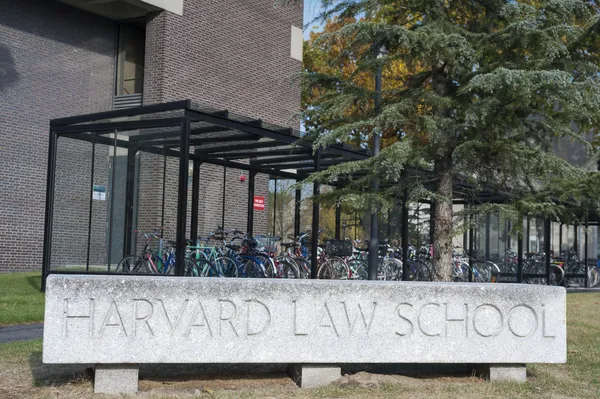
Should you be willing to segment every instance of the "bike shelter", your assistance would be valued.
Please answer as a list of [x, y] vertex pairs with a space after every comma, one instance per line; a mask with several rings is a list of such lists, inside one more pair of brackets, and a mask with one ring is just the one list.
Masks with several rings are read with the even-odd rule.
[[[367, 159], [370, 155], [367, 151], [340, 144], [314, 150], [312, 141], [303, 137], [299, 131], [221, 110], [198, 106], [189, 100], [166, 103], [50, 120], [43, 258], [43, 286], [49, 273], [76, 274], [80, 273], [107, 274], [113, 273], [114, 260], [131, 252], [136, 243], [135, 227], [144, 216], [151, 214], [163, 230], [167, 224], [173, 230], [175, 238], [176, 275], [181, 275], [187, 239], [196, 240], [198, 232], [200, 181], [202, 165], [222, 166], [224, 175], [229, 168], [248, 172], [247, 233], [252, 236], [254, 225], [254, 195], [257, 176], [264, 175], [303, 181], [310, 173], [344, 162]], [[319, 202], [314, 200], [312, 230], [312, 276], [316, 276], [317, 232], [319, 228]], [[156, 207], [147, 210], [140, 204], [142, 196], [152, 198]], [[319, 183], [313, 183], [313, 195], [319, 195]], [[166, 214], [170, 207], [177, 210], [171, 215]], [[141, 158], [138, 154], [150, 154], [151, 158]], [[188, 188], [191, 178], [191, 193], [188, 199]], [[104, 262], [105, 267], [93, 267]], [[225, 206], [225, 194], [221, 205]], [[75, 265], [67, 268], [61, 265]]]
[[[201, 208], [209, 206], [200, 200], [201, 188], [219, 184], [212, 169], [202, 180], [202, 168], [221, 167], [223, 175], [220, 220], [205, 209], [204, 216], [223, 226], [228, 207], [239, 207], [239, 203], [226, 205], [227, 170], [241, 170], [248, 174], [246, 231], [252, 237], [255, 218], [254, 203], [256, 178], [290, 179], [300, 183], [313, 173], [341, 163], [369, 159], [370, 151], [340, 144], [316, 148], [310, 138], [293, 129], [203, 106], [185, 100], [50, 120], [43, 254], [43, 289], [48, 275], [52, 273], [75, 274], [112, 274], [117, 260], [131, 253], [142, 238], [135, 232], [139, 227], [169, 229], [174, 238], [176, 275], [183, 275], [183, 262], [187, 240], [197, 241]], [[523, 273], [523, 252], [529, 252], [530, 238], [524, 236], [516, 238], [518, 259], [517, 271], [501, 272], [497, 277], [521, 283], [525, 278], [545, 278], [549, 284], [552, 268], [550, 258], [553, 222], [547, 218], [543, 222], [543, 239], [538, 241], [545, 254], [545, 273]], [[454, 203], [466, 207], [482, 203], [507, 201], [506, 196], [488, 187], [480, 187], [456, 177], [453, 183], [455, 195]], [[490, 260], [490, 215], [477, 232], [472, 225], [464, 235], [463, 245], [472, 263], [476, 257], [476, 250]], [[311, 242], [311, 277], [316, 279], [320, 183], [313, 183]], [[382, 182], [380, 186], [417, 183], [432, 190], [436, 179], [431, 171], [407, 167], [399, 182]], [[583, 244], [586, 262], [583, 272], [565, 273], [566, 278], [583, 278], [588, 286], [588, 231], [598, 226], [598, 216], [581, 210], [581, 220], [585, 220]], [[399, 200], [401, 247], [408, 248], [409, 207], [407, 187]], [[301, 188], [295, 189], [294, 236], [300, 233], [300, 216]], [[335, 239], [341, 238], [341, 207], [335, 207]], [[360, 172], [352, 176], [342, 176], [330, 185], [340, 188], [348, 179], [360, 177]], [[572, 241], [579, 249], [581, 230], [577, 225]], [[407, 251], [403, 251], [403, 278], [408, 276]], [[560, 225], [559, 246], [563, 246], [563, 225]], [[435, 215], [430, 211], [430, 232], [433, 228]], [[526, 218], [524, 231], [530, 232], [530, 218]], [[369, 269], [377, 269], [377, 264], [369, 264]], [[470, 269], [469, 280], [474, 280]]]

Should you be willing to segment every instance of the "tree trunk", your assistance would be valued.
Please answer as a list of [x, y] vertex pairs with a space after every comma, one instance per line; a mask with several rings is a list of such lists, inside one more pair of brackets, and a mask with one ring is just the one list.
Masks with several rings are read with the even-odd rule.
[[453, 212], [452, 205], [453, 195], [452, 162], [451, 154], [442, 159], [435, 162], [435, 172], [437, 180], [436, 184], [435, 213], [435, 218], [433, 240], [434, 238], [433, 275], [433, 281], [452, 281], [452, 248]]

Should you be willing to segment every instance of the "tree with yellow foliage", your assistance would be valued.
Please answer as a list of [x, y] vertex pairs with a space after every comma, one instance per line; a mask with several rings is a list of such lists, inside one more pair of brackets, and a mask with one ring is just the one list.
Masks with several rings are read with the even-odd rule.
[[[600, 16], [596, 2], [578, 0], [517, 1], [509, 0], [323, 0], [325, 32], [311, 35], [306, 50], [303, 96], [305, 127], [318, 146], [344, 141], [368, 148], [375, 132], [383, 136], [381, 153], [369, 160], [334, 166], [310, 179], [326, 182], [343, 178], [349, 183], [335, 195], [362, 208], [389, 204], [407, 185], [405, 174], [408, 165], [430, 169], [435, 189], [429, 194], [435, 205], [434, 250], [434, 272], [436, 280], [451, 281], [453, 180], [457, 178], [471, 182], [475, 190], [482, 186], [491, 187], [508, 199], [505, 208], [516, 218], [526, 212], [553, 214], [564, 211], [563, 202], [598, 209], [598, 175], [569, 164], [554, 154], [551, 146], [559, 138], [573, 139], [587, 145], [582, 134], [596, 128], [600, 121], [600, 75], [599, 50]], [[383, 74], [382, 94], [375, 93], [373, 77], [379, 68]], [[378, 194], [370, 191], [373, 179], [390, 186]], [[380, 94], [381, 112], [377, 113], [373, 102]], [[413, 193], [420, 187], [412, 182]]]

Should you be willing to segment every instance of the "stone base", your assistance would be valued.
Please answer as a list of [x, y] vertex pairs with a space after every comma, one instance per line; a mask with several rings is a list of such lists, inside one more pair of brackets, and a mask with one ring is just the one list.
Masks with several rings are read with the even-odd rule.
[[503, 381], [526, 382], [526, 366], [523, 364], [483, 364], [477, 366], [477, 374], [483, 376], [492, 382], [497, 381]]
[[290, 365], [288, 371], [297, 385], [301, 388], [315, 388], [327, 385], [341, 377], [341, 367], [339, 367], [328, 365]]
[[138, 390], [138, 383], [139, 369], [137, 365], [129, 365], [117, 364], [115, 365], [101, 364], [95, 366], [94, 389], [94, 393], [111, 394], [135, 394]]

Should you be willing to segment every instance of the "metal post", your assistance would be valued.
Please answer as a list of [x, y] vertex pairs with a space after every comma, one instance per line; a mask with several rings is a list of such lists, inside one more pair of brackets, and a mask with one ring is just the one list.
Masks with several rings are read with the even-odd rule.
[[435, 203], [432, 201], [430, 204], [430, 213], [429, 240], [429, 244], [433, 244], [434, 239], [435, 221]]
[[488, 212], [486, 215], [486, 224], [485, 229], [486, 233], [485, 246], [485, 261], [489, 261], [490, 259], [490, 242], [491, 222], [491, 214]]
[[401, 235], [402, 257], [403, 268], [402, 275], [402, 280], [406, 282], [409, 278], [408, 255], [409, 240], [408, 238], [409, 232], [408, 191], [406, 188], [404, 191], [404, 195], [402, 199], [401, 220]]
[[356, 242], [357, 238], [357, 234], [358, 220], [358, 216], [357, 211], [355, 211], [354, 216], [355, 216], [354, 221], [354, 239]]
[[42, 272], [41, 291], [44, 292], [46, 287], [46, 280], [50, 270], [52, 238], [52, 230], [54, 203], [54, 197], [56, 162], [57, 141], [58, 137], [54, 131], [50, 130], [49, 135], [48, 158], [46, 190], [45, 218], [44, 231], [43, 253]]
[[550, 285], [551, 266], [550, 247], [550, 230], [551, 222], [549, 217], [545, 218], [544, 231], [544, 250], [546, 253], [545, 264], [546, 262], [546, 273], [547, 285]]
[[[162, 194], [161, 215], [161, 220], [160, 224], [161, 234], [161, 239], [165, 238], [164, 237], [164, 226], [165, 204], [166, 182], [167, 157], [166, 153], [163, 158], [163, 179]], [[162, 248], [159, 249], [162, 250]]]
[[[368, 280], [377, 280], [377, 272], [379, 249], [379, 230], [378, 215], [380, 208], [376, 206], [376, 210], [371, 215], [370, 233], [368, 258]], [[375, 111], [375, 115], [379, 115], [381, 111], [382, 70], [379, 66], [375, 76], [375, 96], [374, 101]], [[376, 157], [380, 154], [380, 133], [377, 131], [373, 133], [373, 156]], [[377, 194], [379, 190], [379, 185], [376, 179], [373, 179], [372, 185], [374, 193]]]
[[517, 261], [517, 281], [518, 283], [522, 283], [523, 279], [523, 234], [521, 231], [518, 235], [517, 252], [518, 252]]
[[224, 173], [223, 174], [223, 179], [222, 200], [222, 217], [221, 228], [225, 230], [225, 212], [226, 192], [226, 182], [227, 168], [225, 165], [223, 168]]
[[388, 243], [391, 243], [391, 234], [392, 236], [391, 229], [392, 210], [391, 206], [389, 209], [388, 207], [387, 218], [387, 237]]
[[340, 234], [341, 224], [341, 204], [337, 202], [335, 210], [335, 238], [336, 240], [340, 240], [341, 232]]
[[573, 246], [575, 253], [576, 257], [579, 258], [579, 238], [578, 240], [579, 232], [579, 227], [581, 227], [577, 224], [575, 225], [573, 225], [574, 233], [574, 242]]
[[108, 229], [109, 233], [108, 242], [108, 253], [107, 255], [108, 271], [110, 274], [111, 268], [112, 247], [113, 237], [113, 233], [112, 229], [113, 225], [114, 205], [115, 192], [116, 168], [116, 161], [117, 139], [117, 132], [115, 129], [114, 134], [113, 152], [112, 167], [111, 184], [110, 197], [110, 203], [109, 224]]
[[558, 256], [560, 257], [562, 251], [563, 239], [563, 223], [560, 223], [559, 226], [559, 245]]
[[188, 188], [189, 160], [190, 120], [188, 119], [182, 124], [181, 135], [179, 169], [178, 194], [177, 215], [176, 244], [176, 253], [175, 274], [178, 276], [183, 276], [185, 271], [184, 266], [186, 243], [186, 239], [187, 199]]
[[132, 143], [130, 144], [127, 155], [126, 187], [125, 217], [124, 236], [123, 256], [132, 255], [132, 244], [133, 222], [134, 195], [135, 189], [136, 156], [137, 150]]
[[[319, 204], [318, 197], [320, 193], [320, 185], [318, 182], [314, 182], [313, 187], [312, 212], [312, 229], [311, 236], [312, 234], [311, 251], [311, 279], [316, 279], [318, 271], [318, 240], [319, 236], [318, 232], [319, 228]], [[318, 149], [315, 156], [315, 170], [317, 173], [320, 169], [320, 149]]]
[[[368, 248], [368, 280], [377, 280], [377, 272], [379, 249], [379, 236], [378, 213], [379, 207], [377, 207], [377, 211], [371, 214], [370, 238]], [[377, 183], [373, 183], [374, 192], [378, 191]]]
[[253, 236], [254, 208], [255, 181], [256, 171], [250, 171], [249, 174], [248, 200], [247, 207], [248, 205], [247, 214], [247, 233], [250, 238], [254, 237]]
[[585, 226], [584, 243], [584, 269], [585, 277], [584, 276], [585, 285], [584, 283], [585, 288], [589, 288], [589, 279], [588, 252], [588, 219], [586, 215], [585, 223], [584, 228]]
[[91, 163], [90, 190], [89, 202], [88, 225], [87, 247], [86, 268], [86, 272], [89, 272], [90, 257], [91, 245], [92, 215], [93, 201], [94, 171], [95, 163], [95, 144], [96, 136], [95, 133], [92, 137], [92, 150]]
[[475, 230], [473, 225], [474, 219], [473, 215], [471, 213], [469, 216], [469, 243], [468, 256], [469, 260], [468, 281], [473, 283], [473, 266], [475, 255]]
[[[467, 254], [466, 253], [468, 246], [468, 240], [469, 238], [468, 233], [468, 229], [464, 231], [463, 236], [463, 243], [462, 247], [463, 251], [463, 254]], [[468, 204], [465, 204], [463, 210], [463, 211], [465, 214], [468, 208]], [[463, 226], [468, 220], [466, 219], [466, 215], [464, 216], [463, 217]]]
[[199, 209], [200, 172], [201, 162], [197, 160], [193, 160], [192, 181], [192, 195], [191, 218], [191, 228], [190, 237], [193, 244], [195, 246], [198, 238], [198, 217]]
[[298, 237], [300, 234], [301, 202], [301, 196], [302, 192], [301, 188], [296, 188], [295, 193], [295, 201], [294, 206], [295, 204], [294, 213], [294, 237]]
[[506, 220], [506, 230], [507, 243], [505, 251], [506, 253], [506, 249], [510, 249], [512, 245], [512, 242], [510, 233], [512, 229], [512, 225], [510, 220]]
[[526, 247], [526, 253], [530, 254], [530, 238], [529, 240], [530, 234], [530, 218], [531, 217], [527, 216], [526, 221], [526, 236], [525, 234], [526, 243], [525, 241]]
[[277, 194], [277, 177], [275, 177], [274, 180], [274, 191], [273, 210], [273, 231], [272, 235], [275, 236], [276, 234], [276, 222]]

